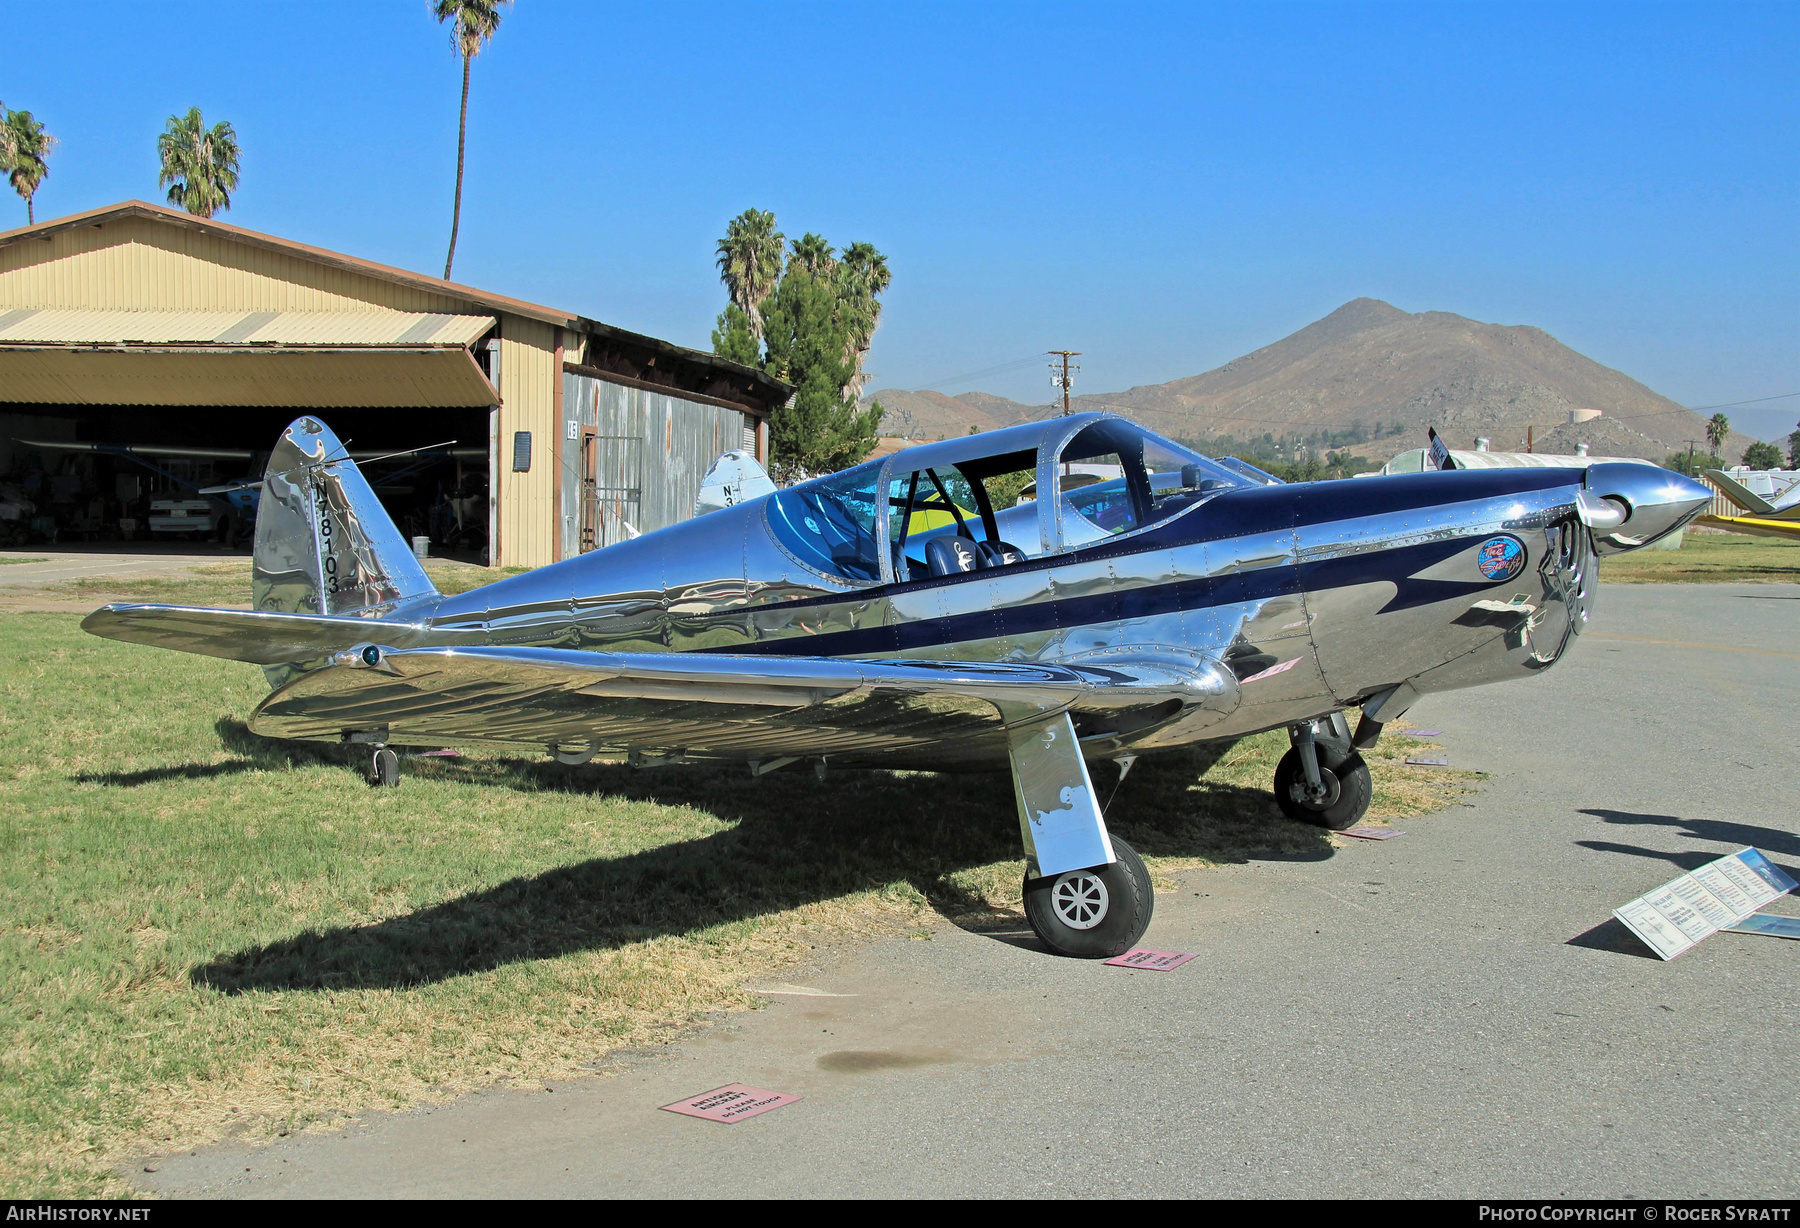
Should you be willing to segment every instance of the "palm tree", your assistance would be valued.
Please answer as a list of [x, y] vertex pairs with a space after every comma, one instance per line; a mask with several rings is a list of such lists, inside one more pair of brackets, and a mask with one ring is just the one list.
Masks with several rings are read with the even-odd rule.
[[726, 236], [717, 243], [717, 265], [732, 302], [747, 317], [752, 336], [760, 342], [765, 331], [760, 306], [773, 291], [782, 273], [785, 236], [776, 230], [776, 216], [772, 213], [751, 208], [729, 222]]
[[845, 316], [845, 360], [854, 374], [843, 392], [847, 399], [859, 399], [869, 377], [863, 370], [863, 360], [870, 349], [881, 311], [879, 296], [891, 283], [891, 274], [884, 256], [870, 244], [858, 242], [847, 247], [836, 269], [841, 307]]
[[793, 242], [789, 264], [791, 268], [800, 268], [816, 277], [823, 277], [835, 268], [834, 249], [822, 236], [809, 231], [800, 239]]
[[453, 47], [461, 53], [463, 61], [462, 92], [459, 119], [458, 156], [452, 230], [444, 275], [445, 281], [450, 278], [460, 220], [460, 208], [465, 156], [467, 103], [472, 59], [495, 33], [500, 22], [499, 5], [511, 0], [433, 0], [433, 15], [439, 23], [454, 19], [451, 34]]
[[0, 127], [0, 167], [7, 169], [9, 182], [28, 205], [28, 224], [35, 224], [33, 196], [48, 172], [46, 158], [57, 142], [28, 111], [4, 111], [4, 123]]
[[1712, 415], [1706, 425], [1706, 433], [1714, 458], [1718, 456], [1730, 433], [1729, 419], [1722, 411]]
[[168, 185], [167, 202], [197, 216], [209, 218], [231, 206], [230, 195], [239, 185], [240, 149], [230, 122], [222, 121], [207, 129], [199, 107], [191, 107], [185, 116], [171, 116], [157, 142], [161, 166], [157, 186]]

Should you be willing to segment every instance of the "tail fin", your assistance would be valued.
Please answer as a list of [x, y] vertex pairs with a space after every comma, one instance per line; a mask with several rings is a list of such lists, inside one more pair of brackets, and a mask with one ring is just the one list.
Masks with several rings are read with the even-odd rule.
[[705, 474], [695, 503], [694, 516], [748, 501], [774, 492], [777, 488], [752, 453], [731, 449], [721, 454]]
[[1717, 469], [1706, 471], [1706, 476], [1733, 502], [1753, 516], [1772, 516], [1776, 510], [1773, 505], [1722, 471]]
[[254, 555], [253, 594], [255, 610], [293, 614], [383, 616], [402, 603], [437, 592], [370, 486], [332, 431], [316, 418], [301, 417], [286, 428], [269, 458], [259, 501]]

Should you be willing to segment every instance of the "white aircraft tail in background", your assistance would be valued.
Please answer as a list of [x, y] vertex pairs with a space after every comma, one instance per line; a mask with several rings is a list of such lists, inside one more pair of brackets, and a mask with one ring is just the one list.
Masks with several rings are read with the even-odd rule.
[[720, 455], [705, 475], [695, 503], [694, 514], [698, 515], [736, 505], [775, 492], [776, 486], [754, 456], [747, 452], [731, 450]]

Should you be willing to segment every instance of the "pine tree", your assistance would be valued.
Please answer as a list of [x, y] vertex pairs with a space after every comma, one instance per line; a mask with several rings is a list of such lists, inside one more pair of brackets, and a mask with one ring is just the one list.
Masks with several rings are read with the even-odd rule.
[[770, 418], [771, 444], [777, 464], [815, 474], [833, 471], [862, 461], [874, 447], [882, 410], [878, 403], [864, 410], [845, 390], [855, 375], [855, 362], [846, 357], [846, 330], [837, 289], [828, 269], [820, 277], [793, 260], [764, 309], [766, 372], [797, 387], [792, 403], [775, 411]]
[[760, 368], [797, 388], [793, 402], [771, 413], [770, 430], [774, 468], [788, 474], [830, 472], [862, 461], [874, 447], [883, 410], [879, 403], [863, 408], [857, 401], [866, 378], [861, 368], [880, 317], [879, 296], [891, 279], [885, 258], [871, 244], [852, 244], [840, 259], [832, 245], [819, 234], [807, 232], [784, 253], [774, 214], [751, 209], [732, 220], [717, 247], [719, 269], [731, 299], [712, 331], [713, 352], [720, 357]]
[[757, 366], [760, 360], [760, 343], [753, 331], [751, 321], [747, 314], [735, 304], [728, 304], [719, 317], [712, 334], [713, 354], [745, 366]]

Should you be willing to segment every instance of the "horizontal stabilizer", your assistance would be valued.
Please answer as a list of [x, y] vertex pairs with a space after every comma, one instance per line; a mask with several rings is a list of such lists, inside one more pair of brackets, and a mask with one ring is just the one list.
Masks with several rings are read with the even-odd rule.
[[109, 604], [87, 616], [82, 623], [83, 630], [101, 637], [264, 665], [276, 665], [313, 660], [372, 639], [391, 644], [409, 644], [419, 639], [419, 629], [410, 624], [347, 616], [340, 617], [151, 604]]

